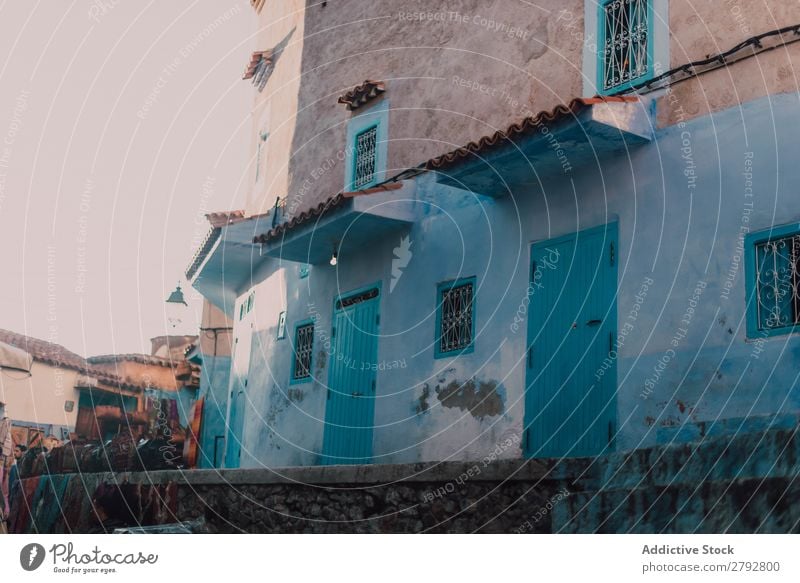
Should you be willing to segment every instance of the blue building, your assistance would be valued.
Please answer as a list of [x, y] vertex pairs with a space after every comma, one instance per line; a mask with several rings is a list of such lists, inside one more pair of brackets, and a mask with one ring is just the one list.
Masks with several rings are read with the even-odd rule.
[[623, 0], [557, 3], [547, 17], [504, 6], [490, 23], [477, 12], [422, 13], [379, 2], [367, 12], [391, 16], [391, 26], [351, 18], [364, 7], [351, 0], [330, 7], [261, 11], [262, 33], [244, 76], [255, 83], [253, 179], [246, 210], [215, 227], [186, 274], [196, 289], [234, 321], [230, 369], [208, 390], [226, 392], [224, 458], [215, 465], [241, 467], [385, 463], [495, 458], [592, 456], [727, 432], [764, 430], [800, 411], [797, 326], [800, 319], [800, 168], [792, 162], [800, 150], [800, 102], [796, 84], [787, 72], [798, 59], [798, 24], [780, 10], [778, 25], [755, 12], [742, 21], [740, 12], [704, 14], [711, 32], [691, 26], [690, 8], [663, 0]]

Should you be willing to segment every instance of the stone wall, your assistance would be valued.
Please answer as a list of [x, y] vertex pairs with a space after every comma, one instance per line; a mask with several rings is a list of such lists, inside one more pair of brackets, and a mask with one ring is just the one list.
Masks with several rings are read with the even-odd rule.
[[352, 533], [483, 532], [487, 533], [616, 532], [741, 532], [800, 532], [800, 507], [791, 503], [800, 493], [798, 481], [800, 442], [796, 426], [652, 448], [593, 459], [476, 461], [405, 465], [341, 466], [248, 470], [208, 470], [54, 476], [28, 479], [15, 502], [11, 525], [14, 532], [102, 532], [125, 526], [190, 522], [201, 532]]

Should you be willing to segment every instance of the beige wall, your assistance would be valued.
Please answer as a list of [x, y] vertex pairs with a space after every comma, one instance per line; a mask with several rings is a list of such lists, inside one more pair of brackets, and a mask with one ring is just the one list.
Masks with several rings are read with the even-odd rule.
[[[253, 163], [260, 132], [270, 132], [258, 182], [253, 181], [247, 205], [248, 216], [269, 210], [277, 197], [288, 197], [287, 207], [294, 216], [343, 190], [345, 165], [338, 155], [345, 145], [346, 124], [351, 115], [336, 97], [368, 78], [386, 81], [390, 107], [388, 176], [509, 125], [518, 119], [583, 95], [584, 0], [547, 0], [534, 4], [513, 0], [452, 0], [430, 5], [413, 0], [342, 0], [327, 3], [281, 0], [270, 3], [259, 16], [258, 50], [266, 50], [290, 38], [263, 93], [254, 92], [253, 127]], [[728, 49], [748, 37], [800, 21], [796, 2], [777, 0], [698, 2], [675, 0], [668, 2], [671, 68]], [[800, 43], [675, 86], [672, 102], [659, 107], [659, 121], [663, 126], [722, 109], [769, 94], [797, 90], [796, 68], [800, 54]], [[445, 15], [438, 18], [403, 16], [428, 11]]]
[[[254, 147], [261, 128], [257, 123], [269, 100], [270, 138], [265, 166], [268, 184], [253, 189], [247, 208], [248, 215], [270, 209], [277, 196], [288, 196], [288, 207], [300, 212], [341, 191], [344, 185], [344, 163], [336, 157], [345, 145], [346, 125], [352, 114], [336, 101], [339, 95], [367, 79], [386, 80], [391, 109], [389, 134], [388, 175], [407, 168], [537, 111], [549, 108], [580, 94], [581, 78], [575, 63], [580, 63], [581, 42], [572, 36], [559, 34], [544, 10], [520, 2], [467, 0], [444, 2], [436, 9], [474, 18], [496, 19], [502, 26], [515, 27], [526, 35], [524, 40], [472, 23], [410, 20], [402, 15], [430, 8], [415, 0], [378, 0], [374, 2], [343, 0], [326, 4], [310, 1], [303, 12], [302, 2], [276, 2], [261, 12], [258, 49], [269, 49], [296, 25], [296, 29], [265, 90], [257, 96], [253, 117]], [[484, 92], [459, 86], [453, 78], [481, 84]], [[582, 10], [582, 0], [564, 0], [558, 5]], [[325, 168], [326, 161], [333, 159], [332, 169]]]
[[[64, 426], [74, 429], [77, 416], [79, 393], [74, 387], [78, 373], [70, 369], [58, 368], [34, 360], [30, 377], [25, 378], [24, 373], [13, 371], [0, 371], [0, 401], [6, 403], [6, 415], [14, 421]], [[72, 412], [65, 412], [65, 401], [74, 401]]]
[[[253, 48], [260, 51], [283, 47], [267, 85], [260, 94], [254, 86], [254, 106], [251, 112], [252, 124], [252, 140], [250, 170], [251, 188], [247, 197], [246, 214], [251, 215], [263, 213], [270, 209], [278, 196], [284, 197], [289, 187], [291, 145], [294, 139], [296, 117], [298, 109], [298, 95], [301, 83], [300, 69], [303, 55], [303, 40], [305, 28], [305, 0], [272, 0], [260, 13], [256, 44]], [[262, 152], [260, 180], [256, 183], [255, 174], [257, 144], [262, 132], [270, 134]]]

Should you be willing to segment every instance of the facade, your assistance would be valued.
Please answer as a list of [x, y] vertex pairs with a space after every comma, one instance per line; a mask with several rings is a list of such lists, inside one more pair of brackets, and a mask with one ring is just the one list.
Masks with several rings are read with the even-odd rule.
[[110, 439], [121, 433], [144, 433], [146, 425], [158, 424], [158, 411], [163, 411], [161, 416], [187, 426], [199, 386], [199, 367], [189, 363], [183, 352], [197, 337], [191, 337], [173, 358], [142, 354], [108, 355], [84, 358], [55, 343], [26, 336], [12, 331], [0, 330], [0, 344], [28, 358], [29, 366], [0, 364], [0, 402], [4, 402], [6, 414], [12, 421], [15, 442], [28, 446], [44, 443], [50, 447], [68, 440], [79, 442]]
[[460, 1], [434, 13], [414, 2], [311, 2], [285, 0], [254, 4], [261, 30], [243, 78], [254, 83], [252, 185], [245, 210], [208, 216], [212, 229], [185, 274], [194, 287], [233, 322], [222, 466], [239, 467], [404, 463], [495, 458], [596, 456], [775, 423], [800, 409], [797, 375], [800, 263], [800, 169], [790, 162], [800, 150], [798, 83], [791, 73], [800, 59], [798, 16], [786, 2], [767, 2], [770, 9], [738, 2], [701, 6], [681, 0], [572, 0], [533, 7], [526, 3]]

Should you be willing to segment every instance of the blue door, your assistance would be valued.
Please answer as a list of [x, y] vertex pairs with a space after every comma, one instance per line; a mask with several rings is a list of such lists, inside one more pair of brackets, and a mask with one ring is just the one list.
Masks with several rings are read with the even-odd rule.
[[524, 454], [529, 457], [563, 457], [592, 456], [611, 449], [616, 428], [616, 370], [614, 352], [616, 335], [617, 227], [614, 223], [532, 245], [531, 273], [525, 412]]
[[371, 288], [337, 298], [334, 305], [330, 361], [322, 460], [323, 464], [363, 464], [371, 462], [376, 385], [380, 290], [377, 285]]

